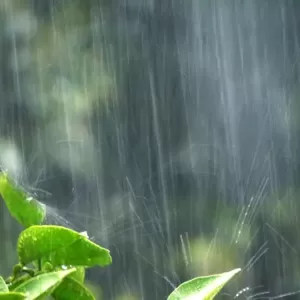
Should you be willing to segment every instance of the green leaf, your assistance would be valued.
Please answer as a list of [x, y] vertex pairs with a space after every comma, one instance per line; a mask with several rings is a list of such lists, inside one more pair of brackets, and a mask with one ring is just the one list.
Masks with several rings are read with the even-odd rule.
[[76, 266], [76, 271], [69, 276], [70, 277], [76, 280], [81, 283], [83, 283], [85, 278], [85, 267], [79, 266], [77, 268]]
[[67, 300], [71, 299], [82, 300], [95, 300], [95, 299], [92, 293], [81, 283], [75, 279], [69, 276], [68, 275], [62, 282], [55, 290], [52, 295], [53, 298], [57, 300]]
[[[85, 277], [85, 267], [79, 266], [75, 266], [77, 267], [73, 267], [77, 270], [68, 276], [68, 277], [72, 278], [81, 283], [84, 283]], [[55, 269], [56, 270], [64, 270], [68, 267], [64, 266], [60, 266]], [[53, 270], [54, 269], [50, 270], [53, 271]]]
[[31, 195], [22, 190], [8, 175], [7, 172], [2, 172], [0, 175], [0, 193], [5, 202], [8, 209], [10, 213], [19, 223], [25, 227], [28, 227], [32, 225], [37, 225], [42, 223], [45, 218], [46, 213], [46, 209], [45, 205], [39, 202], [35, 199], [31, 197]]
[[32, 226], [23, 231], [20, 235], [18, 241], [18, 251], [19, 261], [24, 265], [39, 259], [43, 259], [50, 262], [53, 267], [64, 265], [69, 266], [84, 266], [89, 267], [97, 265], [104, 266], [111, 264], [112, 260], [109, 250], [101, 247], [91, 241], [85, 236], [73, 230], [61, 226], [45, 225], [40, 226]]
[[26, 300], [30, 300], [41, 299], [45, 297], [50, 295], [57, 286], [61, 283], [64, 278], [76, 270], [73, 268], [71, 269], [58, 271], [56, 272], [45, 273], [32, 278], [18, 286], [14, 291], [17, 292], [26, 294]]
[[9, 290], [6, 284], [4, 279], [2, 279], [4, 278], [0, 276], [0, 291], [1, 293], [6, 292], [10, 291]]
[[236, 269], [229, 272], [224, 273], [215, 275], [202, 277], [198, 277], [183, 283], [176, 288], [169, 296], [167, 300], [194, 300], [198, 299], [205, 300], [210, 300], [214, 298], [220, 291], [223, 287], [234, 275], [238, 273], [242, 269]]
[[25, 295], [21, 293], [13, 292], [0, 292], [0, 300], [23, 300], [27, 299]]
[[29, 274], [25, 274], [13, 280], [8, 286], [9, 290], [12, 291], [14, 290], [20, 285], [24, 282], [32, 278]]

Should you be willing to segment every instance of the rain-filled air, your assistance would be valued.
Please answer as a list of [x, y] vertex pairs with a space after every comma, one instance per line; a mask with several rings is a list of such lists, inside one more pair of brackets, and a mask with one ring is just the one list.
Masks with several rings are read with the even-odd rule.
[[0, 0], [0, 300], [36, 299], [79, 300], [219, 300], [300, 299], [300, 161], [300, 0]]

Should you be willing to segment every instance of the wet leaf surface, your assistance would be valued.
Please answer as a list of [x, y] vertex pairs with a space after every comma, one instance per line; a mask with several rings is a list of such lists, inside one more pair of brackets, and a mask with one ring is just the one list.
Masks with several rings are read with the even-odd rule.
[[236, 274], [241, 271], [240, 269], [236, 269], [229, 272], [224, 273], [210, 276], [198, 277], [183, 283], [176, 288], [170, 295], [167, 300], [210, 300], [214, 298], [220, 291], [227, 282]]
[[83, 235], [70, 229], [60, 226], [45, 225], [41, 226], [33, 226], [23, 231], [20, 235], [18, 241], [18, 253], [20, 262], [25, 265], [29, 263], [43, 258], [50, 261], [50, 262], [53, 267], [63, 265], [70, 266], [93, 266], [98, 265], [102, 267], [111, 264], [112, 260], [109, 250], [99, 246], [91, 241]]
[[81, 283], [75, 279], [70, 276], [67, 276], [62, 282], [59, 286], [54, 292], [52, 296], [57, 300], [67, 300], [71, 299], [84, 300], [95, 300], [95, 298], [91, 292]]
[[53, 292], [54, 288], [58, 286], [64, 278], [76, 270], [73, 267], [72, 269], [64, 270], [42, 274], [35, 277], [29, 280], [18, 286], [14, 291], [17, 292], [26, 294], [26, 300], [31, 300], [40, 299], [49, 295]]
[[7, 172], [2, 172], [0, 175], [0, 193], [10, 213], [19, 223], [25, 227], [28, 227], [34, 225], [39, 225], [44, 221], [46, 213], [46, 206], [35, 199], [29, 194], [24, 191], [9, 177]]

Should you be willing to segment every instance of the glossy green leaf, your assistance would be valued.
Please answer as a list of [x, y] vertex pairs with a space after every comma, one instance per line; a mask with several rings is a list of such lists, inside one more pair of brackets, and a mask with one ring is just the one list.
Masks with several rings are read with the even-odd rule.
[[25, 274], [21, 276], [14, 280], [13, 281], [12, 283], [8, 285], [9, 290], [12, 291], [14, 290], [20, 285], [24, 282], [32, 278], [29, 274]]
[[5, 284], [5, 279], [4, 281], [3, 277], [0, 276], [0, 292], [8, 292], [9, 290], [6, 283]]
[[236, 269], [229, 272], [224, 273], [210, 276], [198, 277], [183, 283], [176, 288], [169, 296], [167, 300], [210, 300], [214, 298], [220, 291], [223, 287], [234, 275], [238, 273], [242, 269]]
[[45, 205], [33, 198], [19, 187], [17, 185], [8, 175], [7, 172], [2, 172], [0, 175], [0, 193], [5, 202], [8, 209], [10, 213], [19, 223], [25, 227], [28, 227], [32, 225], [38, 225], [42, 223], [45, 218], [46, 213], [46, 209]]
[[19, 261], [24, 265], [42, 258], [50, 262], [53, 267], [64, 265], [69, 266], [86, 266], [88, 267], [97, 265], [104, 266], [111, 264], [112, 260], [109, 250], [101, 247], [89, 240], [86, 236], [67, 228], [61, 226], [45, 225], [40, 226], [32, 226], [23, 231], [20, 235], [18, 241], [18, 251]]
[[69, 276], [68, 275], [62, 282], [55, 290], [52, 295], [53, 298], [57, 300], [67, 300], [71, 299], [82, 300], [95, 300], [95, 299], [92, 293], [81, 283], [73, 278]]
[[76, 280], [81, 283], [83, 283], [85, 279], [85, 267], [78, 266], [77, 268], [76, 266], [76, 271], [69, 276], [70, 277]]
[[26, 300], [30, 300], [41, 299], [45, 297], [50, 295], [57, 286], [61, 283], [64, 278], [76, 270], [73, 268], [71, 269], [58, 271], [56, 272], [45, 273], [32, 278], [18, 286], [14, 291], [21, 293], [26, 294]]
[[[77, 270], [68, 276], [69, 277], [70, 277], [81, 283], [83, 283], [85, 279], [85, 267], [79, 266], [75, 266], [77, 267], [73, 267]], [[58, 270], [66, 269], [68, 267], [64, 266], [60, 266], [54, 269], [57, 271]], [[53, 270], [53, 269], [51, 270], [52, 272]]]
[[25, 294], [20, 293], [16, 292], [0, 292], [0, 300], [23, 300], [27, 299], [25, 295]]

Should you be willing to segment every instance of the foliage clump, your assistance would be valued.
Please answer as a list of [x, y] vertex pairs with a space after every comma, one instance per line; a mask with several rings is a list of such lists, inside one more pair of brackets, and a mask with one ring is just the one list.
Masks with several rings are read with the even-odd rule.
[[[84, 283], [86, 269], [95, 266], [105, 267], [113, 263], [109, 250], [98, 245], [90, 240], [86, 233], [80, 233], [62, 226], [50, 225], [43, 224], [46, 214], [46, 206], [35, 199], [20, 187], [8, 176], [7, 172], [1, 172], [0, 177], [0, 193], [10, 213], [25, 229], [20, 233], [17, 244], [18, 264], [14, 266], [11, 277], [5, 279], [0, 276], [0, 300], [38, 300], [50, 297], [57, 300], [94, 300], [94, 296]], [[240, 269], [235, 270], [221, 274], [195, 278], [180, 285], [170, 294], [167, 300], [180, 300], [213, 299], [223, 287]]]
[[54, 299], [60, 300], [69, 299], [80, 299], [85, 300], [94, 299], [93, 295], [84, 284], [85, 274], [86, 268], [97, 266], [104, 267], [112, 263], [112, 259], [109, 250], [102, 247], [91, 241], [86, 234], [83, 234], [61, 226], [47, 225], [43, 225], [46, 214], [46, 206], [35, 199], [30, 195], [15, 184], [5, 171], [0, 176], [0, 193], [10, 213], [25, 229], [20, 233], [17, 244], [18, 263], [13, 269], [12, 275], [5, 280], [0, 276], [0, 300], [19, 299], [33, 300], [36, 299], [43, 299], [50, 296]]

